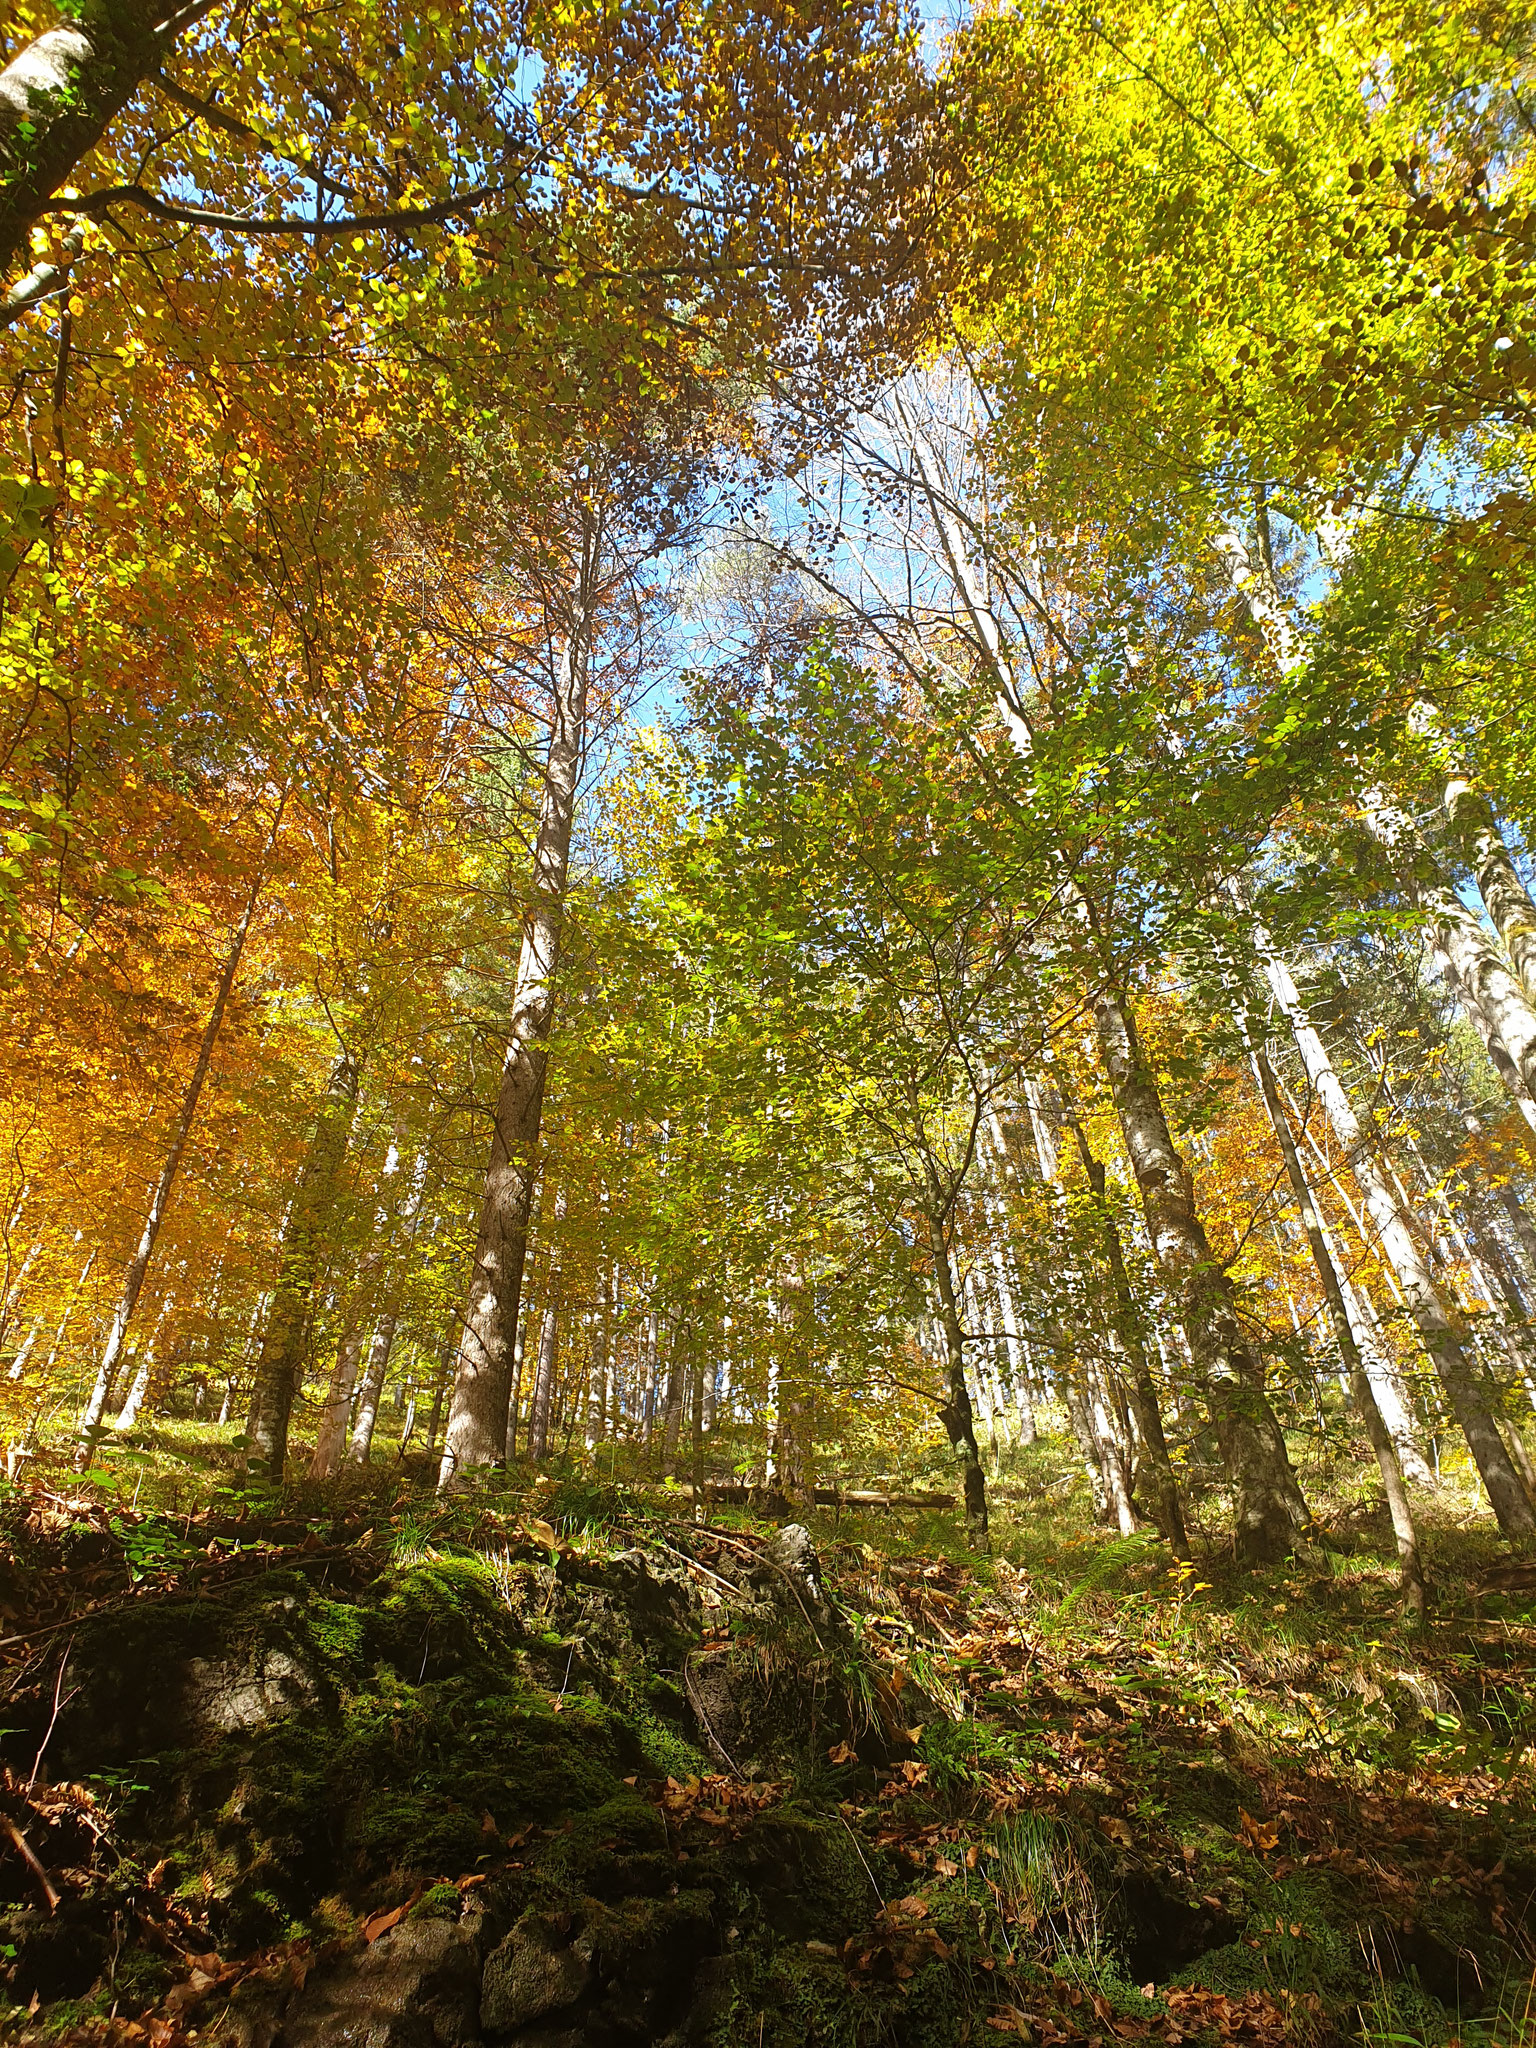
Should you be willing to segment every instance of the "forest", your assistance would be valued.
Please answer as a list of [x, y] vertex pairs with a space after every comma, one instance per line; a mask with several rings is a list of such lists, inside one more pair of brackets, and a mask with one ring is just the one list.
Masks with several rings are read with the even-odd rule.
[[997, 2041], [1505, 2048], [1536, 2042], [1536, 23], [1529, 0], [982, 0], [952, 15], [898, 0], [6, 0], [0, 63], [0, 2040], [62, 2048], [950, 2048]]

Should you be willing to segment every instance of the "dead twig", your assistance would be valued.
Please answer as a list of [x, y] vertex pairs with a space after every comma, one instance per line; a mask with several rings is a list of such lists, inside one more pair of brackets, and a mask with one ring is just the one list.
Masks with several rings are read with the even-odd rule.
[[29, 1869], [41, 1890], [50, 1914], [56, 1913], [60, 1902], [60, 1895], [52, 1884], [45, 1869], [21, 1831], [9, 1817], [0, 1812], [0, 1829], [12, 1843]]

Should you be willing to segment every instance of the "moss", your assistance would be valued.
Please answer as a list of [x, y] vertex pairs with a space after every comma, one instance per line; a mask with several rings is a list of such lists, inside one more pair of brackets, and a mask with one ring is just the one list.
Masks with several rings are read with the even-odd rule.
[[1357, 2000], [1368, 1990], [1363, 1950], [1354, 1932], [1350, 1900], [1339, 1894], [1325, 1876], [1306, 1871], [1279, 1881], [1265, 1878], [1249, 1890], [1250, 1914], [1241, 1937], [1198, 1958], [1174, 1980], [1178, 1983], [1235, 1994], [1258, 1988], [1284, 2001], [1314, 1994], [1331, 2010]]
[[627, 1717], [634, 1731], [647, 1770], [655, 1775], [673, 1777], [681, 1781], [689, 1776], [705, 1775], [714, 1767], [697, 1747], [652, 1713], [637, 1709]]
[[414, 1920], [434, 1920], [457, 1921], [460, 1912], [461, 1898], [457, 1885], [445, 1882], [430, 1886], [411, 1909], [410, 1917]]

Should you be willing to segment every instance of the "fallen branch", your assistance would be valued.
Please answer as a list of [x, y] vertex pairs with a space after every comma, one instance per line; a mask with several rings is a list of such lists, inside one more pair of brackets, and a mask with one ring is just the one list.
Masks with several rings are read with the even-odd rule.
[[[815, 1506], [909, 1510], [953, 1509], [956, 1503], [953, 1495], [941, 1492], [890, 1493], [864, 1490], [817, 1487], [811, 1491]], [[715, 1500], [729, 1505], [790, 1504], [782, 1489], [754, 1486], [740, 1482], [706, 1481], [704, 1487], [705, 1501]], [[691, 1500], [696, 1496], [692, 1483], [679, 1482], [672, 1490]]]
[[34, 1877], [43, 1895], [50, 1915], [55, 1913], [60, 1903], [60, 1895], [53, 1886], [44, 1867], [21, 1831], [9, 1817], [0, 1812], [0, 1828], [15, 1847]]

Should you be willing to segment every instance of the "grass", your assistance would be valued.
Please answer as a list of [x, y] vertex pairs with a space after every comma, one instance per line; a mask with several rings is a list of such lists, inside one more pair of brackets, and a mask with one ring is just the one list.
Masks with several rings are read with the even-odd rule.
[[[1226, 1550], [1218, 1499], [1203, 1489], [1191, 1566], [1149, 1535], [1122, 1538], [1092, 1525], [1086, 1485], [1064, 1444], [1047, 1440], [1010, 1458], [993, 1493], [993, 1553], [976, 1557], [957, 1514], [819, 1510], [808, 1518], [848, 1632], [815, 1681], [877, 1761], [781, 1760], [810, 1817], [828, 1820], [882, 1900], [916, 1897], [950, 1948], [953, 1979], [933, 2026], [1001, 1997], [1035, 2024], [1170, 2029], [1217, 2039], [1237, 2012], [1254, 2039], [1341, 2039], [1406, 2048], [1511, 2048], [1536, 2041], [1528, 1904], [1536, 1888], [1536, 1589], [1491, 1591], [1488, 1573], [1508, 1556], [1459, 1467], [1418, 1511], [1436, 1602], [1422, 1634], [1399, 1624], [1394, 1551], [1374, 1493], [1353, 1465], [1307, 1474], [1327, 1540], [1278, 1568], [1239, 1573]], [[439, 1500], [423, 1470], [382, 1461], [328, 1485], [250, 1486], [239, 1473], [234, 1430], [172, 1419], [103, 1446], [85, 1478], [72, 1476], [60, 1446], [10, 1498], [7, 1514], [80, 1529], [102, 1508], [132, 1586], [168, 1590], [265, 1537], [357, 1546], [377, 1561], [379, 1623], [428, 1641], [426, 1600], [443, 1608], [432, 1641], [488, 1644], [506, 1614], [574, 1715], [592, 1679], [565, 1655], [569, 1624], [528, 1605], [558, 1599], [550, 1556], [592, 1561], [650, 1542], [669, 1570], [699, 1537], [689, 1508], [623, 1457], [603, 1457], [601, 1478], [566, 1466]], [[626, 1707], [640, 1774], [697, 1783], [706, 1762], [673, 1720], [638, 1697]], [[384, 1725], [415, 1728], [434, 1684], [459, 1701], [448, 1664], [435, 1676], [422, 1661], [379, 1708]], [[847, 2020], [830, 1979], [796, 1965], [792, 1992], [834, 2035]], [[750, 1509], [712, 1510], [710, 1528], [751, 1545], [772, 1532]], [[363, 1728], [370, 1678], [354, 1663], [349, 1727]], [[748, 1662], [788, 1653], [749, 1634], [737, 1645]], [[729, 1603], [710, 1611], [716, 1630], [744, 1628]], [[893, 1698], [912, 1740], [889, 1737]], [[455, 1713], [490, 1711], [468, 1692]]]

